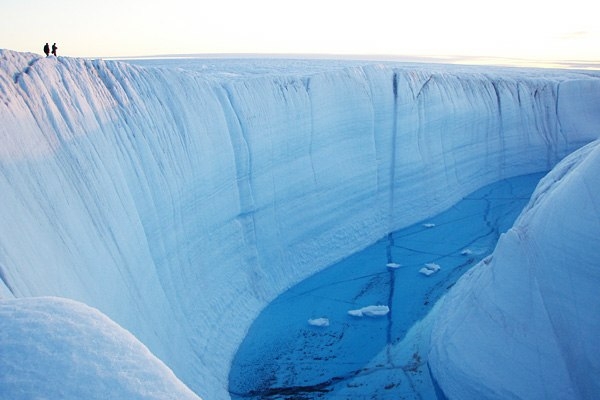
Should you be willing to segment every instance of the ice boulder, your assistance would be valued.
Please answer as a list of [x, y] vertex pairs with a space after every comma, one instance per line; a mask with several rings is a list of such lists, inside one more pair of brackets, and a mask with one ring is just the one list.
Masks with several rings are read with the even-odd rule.
[[600, 143], [594, 142], [566, 158], [540, 182], [529, 204], [513, 226], [500, 240], [491, 258], [475, 267], [456, 284], [443, 301], [432, 332], [432, 345], [429, 362], [433, 376], [449, 399], [504, 399], [508, 398], [535, 399], [549, 398], [562, 399], [587, 399], [600, 398], [600, 319], [597, 311], [600, 307], [600, 179]]

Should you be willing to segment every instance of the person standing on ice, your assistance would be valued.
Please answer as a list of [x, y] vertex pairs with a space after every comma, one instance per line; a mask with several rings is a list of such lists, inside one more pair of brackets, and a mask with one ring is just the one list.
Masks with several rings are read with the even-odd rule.
[[50, 52], [49, 44], [47, 42], [44, 46], [43, 50], [46, 56], [48, 56]]
[[57, 48], [56, 44], [55, 42], [52, 46], [52, 53], [55, 57], [56, 55], [56, 51], [58, 47]]

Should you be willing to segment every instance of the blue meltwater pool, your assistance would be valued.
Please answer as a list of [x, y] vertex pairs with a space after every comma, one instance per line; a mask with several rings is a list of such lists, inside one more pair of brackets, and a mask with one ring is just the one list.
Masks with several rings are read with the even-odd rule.
[[501, 234], [509, 229], [527, 202], [542, 174], [533, 174], [499, 181], [473, 193], [443, 213], [414, 225], [389, 234], [371, 246], [306, 279], [282, 294], [266, 307], [252, 325], [233, 362], [229, 378], [229, 390], [233, 399], [434, 399], [438, 397], [427, 367], [429, 315], [437, 300], [446, 293], [467, 270], [491, 254]]

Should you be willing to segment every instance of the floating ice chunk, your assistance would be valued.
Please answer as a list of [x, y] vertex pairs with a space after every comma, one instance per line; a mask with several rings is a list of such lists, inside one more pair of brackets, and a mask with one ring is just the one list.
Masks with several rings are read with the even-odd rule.
[[358, 310], [349, 310], [348, 313], [350, 316], [361, 317], [363, 316], [362, 310], [360, 309], [356, 309]]
[[329, 319], [327, 318], [322, 318], [324, 317], [320, 318], [310, 319], [308, 321], [308, 324], [313, 326], [320, 327], [326, 327], [330, 325]]
[[441, 267], [438, 264], [434, 263], [426, 263], [424, 267], [419, 270], [420, 273], [424, 275], [429, 276], [439, 271]]
[[470, 255], [473, 253], [470, 249], [465, 249], [463, 250], [462, 250], [460, 254], [465, 256]]
[[439, 271], [441, 267], [438, 264], [434, 263], [426, 263], [424, 267], [435, 272]]
[[354, 310], [348, 310], [348, 314], [352, 316], [359, 317], [367, 316], [368, 317], [378, 317], [387, 315], [390, 311], [388, 306], [382, 305], [372, 305], [370, 306], [364, 307], [360, 309]]
[[425, 223], [424, 222], [423, 227], [428, 228], [432, 228], [436, 226], [434, 223]]
[[395, 269], [400, 267], [401, 266], [400, 264], [391, 262], [392, 263], [387, 263], [386, 265], [388, 268]]
[[370, 317], [374, 317], [383, 316], [387, 315], [390, 311], [388, 306], [382, 305], [376, 305], [378, 306], [372, 305], [374, 306], [368, 306], [363, 308], [362, 311], [363, 315]]

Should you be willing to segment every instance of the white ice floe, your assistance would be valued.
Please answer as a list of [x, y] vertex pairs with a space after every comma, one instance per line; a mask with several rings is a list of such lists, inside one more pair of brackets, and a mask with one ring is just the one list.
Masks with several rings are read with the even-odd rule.
[[399, 268], [401, 266], [400, 264], [391, 262], [392, 263], [387, 263], [386, 265], [388, 268], [395, 269]]
[[472, 250], [471, 250], [467, 248], [467, 249], [462, 250], [460, 254], [465, 256], [470, 255], [473, 253]]
[[364, 307], [360, 309], [352, 310], [348, 310], [348, 314], [352, 316], [359, 317], [367, 316], [368, 317], [378, 317], [387, 315], [390, 311], [388, 306], [382, 305], [372, 305], [370, 306]]
[[438, 264], [434, 263], [426, 263], [424, 267], [419, 270], [420, 273], [424, 275], [429, 276], [439, 271], [441, 267]]
[[426, 268], [435, 272], [439, 271], [441, 267], [438, 264], [434, 263], [426, 263], [425, 266]]
[[319, 327], [326, 327], [330, 325], [330, 322], [328, 318], [326, 318], [320, 317], [322, 318], [309, 319], [308, 322], [309, 325]]
[[432, 228], [436, 226], [434, 223], [425, 223], [424, 222], [423, 227], [428, 228]]

